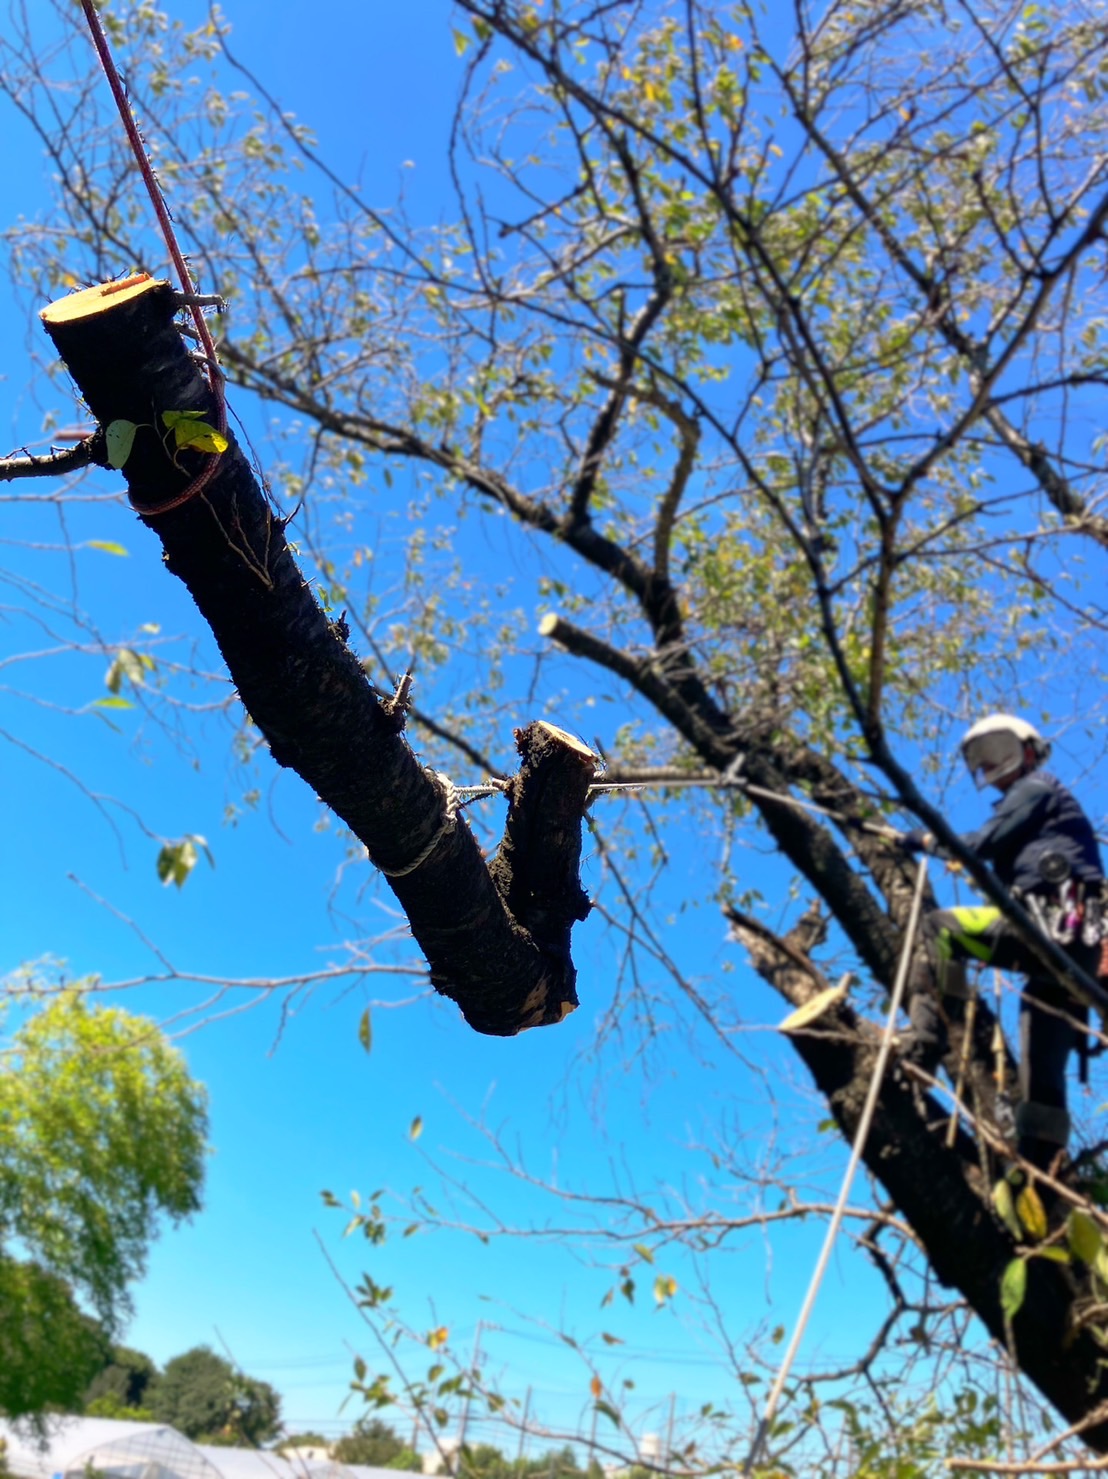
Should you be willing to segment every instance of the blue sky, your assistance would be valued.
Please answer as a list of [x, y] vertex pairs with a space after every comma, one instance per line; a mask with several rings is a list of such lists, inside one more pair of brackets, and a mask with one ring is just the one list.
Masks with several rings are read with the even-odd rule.
[[[373, 1006], [373, 1050], [361, 1050], [356, 1025], [371, 993], [321, 986], [282, 1020], [279, 1000], [228, 1016], [245, 992], [213, 1009], [223, 1017], [180, 1039], [193, 1071], [210, 1088], [213, 1149], [204, 1213], [155, 1246], [125, 1339], [161, 1361], [201, 1341], [226, 1348], [246, 1371], [279, 1387], [290, 1427], [337, 1431], [359, 1413], [353, 1400], [340, 1415], [356, 1350], [376, 1369], [379, 1356], [317, 1242], [352, 1286], [364, 1271], [394, 1288], [403, 1315], [417, 1330], [446, 1325], [459, 1354], [468, 1355], [480, 1320], [487, 1368], [549, 1424], [589, 1431], [589, 1369], [555, 1332], [589, 1343], [607, 1391], [626, 1392], [638, 1427], [661, 1426], [671, 1393], [684, 1417], [709, 1400], [740, 1405], [748, 1399], [721, 1362], [695, 1260], [675, 1251], [640, 1269], [636, 1301], [601, 1305], [622, 1255], [567, 1235], [483, 1242], [460, 1231], [401, 1237], [410, 1190], [418, 1185], [451, 1221], [474, 1219], [473, 1194], [513, 1225], [580, 1227], [584, 1215], [498, 1168], [483, 1122], [536, 1179], [604, 1196], [615, 1182], [652, 1202], [709, 1199], [747, 1211], [749, 1191], [711, 1166], [721, 1115], [755, 1164], [768, 1135], [801, 1153], [808, 1183], [832, 1187], [846, 1154], [815, 1129], [824, 1114], [770, 1030], [783, 1011], [739, 962], [707, 893], [702, 840], [687, 819], [668, 834], [666, 947], [705, 989], [741, 992], [751, 1029], [736, 1045], [765, 1077], [702, 1033], [668, 1024], [645, 1058], [591, 1057], [598, 1011], [618, 967], [619, 943], [596, 915], [575, 933], [583, 1007], [561, 1027], [500, 1042], [470, 1033], [451, 1004], [423, 998], [402, 1007]], [[123, 981], [160, 969], [138, 931], [183, 973], [251, 978], [291, 975], [343, 959], [343, 940], [397, 923], [348, 880], [329, 907], [341, 851], [299, 779], [257, 762], [263, 806], [232, 828], [223, 819], [243, 780], [226, 756], [230, 725], [218, 712], [198, 718], [177, 750], [127, 716], [117, 733], [81, 708], [103, 693], [103, 656], [67, 653], [0, 670], [7, 844], [2, 863], [7, 968], [50, 956], [70, 973]], [[443, 150], [460, 76], [448, 5], [431, 0], [402, 5], [327, 3], [325, 23], [311, 24], [300, 7], [227, 0], [234, 50], [319, 137], [321, 152], [375, 199], [391, 200], [402, 180], [413, 215], [426, 222], [452, 214]], [[195, 641], [213, 666], [195, 611], [161, 569], [154, 539], [117, 500], [76, 506], [67, 522], [18, 500], [4, 504], [2, 656], [53, 647], [51, 635], [22, 616], [21, 577], [72, 590], [64, 537], [121, 543], [127, 557], [80, 549], [75, 566], [81, 608], [112, 641], [156, 621], [173, 653]], [[710, 1265], [710, 1291], [735, 1339], [792, 1320], [823, 1229], [812, 1224], [775, 1233], [772, 1260], [760, 1232], [745, 1232]], [[857, 1351], [879, 1319], [880, 1297], [867, 1266], [844, 1245], [833, 1266], [801, 1364], [840, 1361]], [[35, 440], [48, 391], [28, 381], [21, 308], [5, 300], [0, 421], [12, 446]], [[216, 855], [179, 891], [162, 889], [153, 872], [157, 844], [109, 803], [118, 831], [58, 765], [90, 789], [119, 797], [162, 835], [204, 834]], [[320, 1204], [323, 1188], [342, 1198], [383, 1188], [395, 1231], [383, 1248], [341, 1238], [345, 1218]], [[5, 197], [33, 215], [45, 170], [34, 141], [5, 117]], [[166, 1020], [203, 998], [202, 987], [181, 982], [132, 990], [123, 1001]], [[649, 1288], [655, 1273], [673, 1274], [680, 1291], [670, 1307], [657, 1309]], [[502, 576], [502, 539], [480, 533], [472, 548], [488, 550], [486, 579]], [[393, 1002], [413, 995], [410, 980], [382, 975], [372, 995]], [[957, 794], [967, 826], [981, 805], [964, 786]], [[174, 11], [188, 22], [204, 9], [182, 0]], [[676, 913], [679, 899], [701, 897], [701, 907]]]

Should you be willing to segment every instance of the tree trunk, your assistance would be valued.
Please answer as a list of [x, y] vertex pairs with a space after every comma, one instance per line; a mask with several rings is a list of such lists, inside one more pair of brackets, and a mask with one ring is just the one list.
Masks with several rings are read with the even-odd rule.
[[165, 563], [185, 584], [212, 630], [243, 703], [280, 764], [294, 769], [363, 842], [371, 860], [385, 874], [429, 963], [434, 988], [457, 1001], [470, 1025], [484, 1033], [507, 1036], [529, 1027], [559, 1022], [577, 1003], [569, 930], [590, 908], [578, 881], [582, 820], [597, 758], [573, 737], [541, 721], [517, 732], [522, 768], [506, 788], [509, 809], [505, 836], [491, 869], [462, 816], [450, 781], [421, 765], [403, 737], [404, 703], [376, 693], [346, 641], [345, 623], [327, 619], [285, 541], [285, 524], [262, 492], [232, 434], [208, 483], [197, 489], [195, 477], [213, 453], [171, 449], [163, 412], [191, 411], [214, 423], [218, 415], [212, 393], [174, 324], [178, 303], [170, 286], [141, 275], [124, 283], [94, 287], [55, 302], [42, 313], [45, 327], [100, 427], [93, 441], [93, 459], [107, 466], [106, 429], [119, 420], [139, 427], [123, 467], [131, 502], [162, 541]]

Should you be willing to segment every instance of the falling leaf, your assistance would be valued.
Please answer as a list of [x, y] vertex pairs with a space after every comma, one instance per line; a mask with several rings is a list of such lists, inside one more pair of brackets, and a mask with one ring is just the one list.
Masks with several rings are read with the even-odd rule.
[[422, 1117], [418, 1114], [412, 1121], [409, 1132], [410, 1139], [417, 1140], [422, 1133], [423, 1127]]
[[372, 1034], [370, 1010], [367, 1006], [359, 1022], [358, 1035], [359, 1043], [366, 1053], [370, 1052], [372, 1044]]

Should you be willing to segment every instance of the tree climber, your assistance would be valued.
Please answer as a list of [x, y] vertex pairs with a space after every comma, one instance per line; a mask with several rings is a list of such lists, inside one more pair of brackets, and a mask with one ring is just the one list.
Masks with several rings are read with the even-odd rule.
[[[964, 844], [991, 866], [999, 881], [1022, 901], [1045, 935], [1059, 944], [1082, 970], [1095, 977], [1099, 963], [1103, 869], [1093, 828], [1078, 802], [1055, 777], [1042, 769], [1051, 746], [1028, 722], [1008, 714], [993, 714], [974, 724], [961, 741], [961, 752], [979, 789], [993, 785], [1000, 793], [989, 822], [962, 837]], [[1045, 1170], [1068, 1141], [1070, 1126], [1066, 1093], [1066, 1064], [1071, 1049], [1084, 1043], [1087, 1008], [1030, 955], [999, 908], [977, 906], [935, 910], [925, 918], [908, 982], [910, 1030], [904, 1038], [903, 1057], [933, 1074], [947, 1047], [946, 1023], [963, 1019], [967, 997], [966, 962], [972, 960], [1026, 976], [1020, 1004], [1019, 1102], [1016, 1113], [1018, 1154]], [[912, 851], [935, 851], [935, 838], [917, 829], [905, 835], [905, 846]]]

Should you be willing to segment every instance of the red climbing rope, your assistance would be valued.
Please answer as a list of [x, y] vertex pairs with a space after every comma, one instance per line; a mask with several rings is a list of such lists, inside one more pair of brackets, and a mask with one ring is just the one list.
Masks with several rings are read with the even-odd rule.
[[[196, 288], [176, 236], [171, 218], [132, 111], [96, 7], [95, 0], [81, 0], [88, 27], [152, 205], [183, 294], [188, 299], [196, 297]], [[207, 380], [216, 404], [216, 425], [221, 436], [227, 433], [227, 416], [222, 373], [218, 364], [216, 348], [201, 307], [195, 303], [188, 303], [203, 352]], [[201, 492], [216, 471], [219, 454], [209, 454], [208, 459], [195, 480], [171, 501], [156, 506], [134, 505], [141, 517], [147, 518], [166, 513], [179, 507]]]

